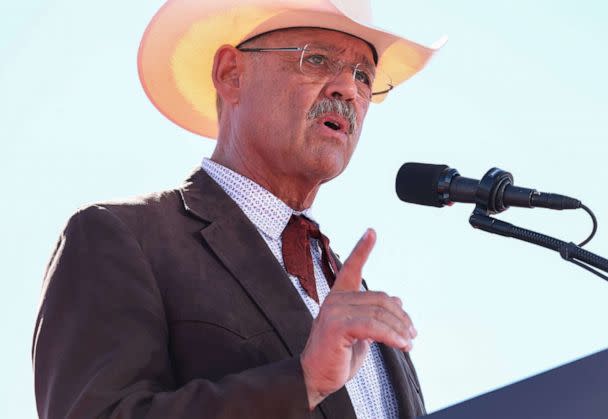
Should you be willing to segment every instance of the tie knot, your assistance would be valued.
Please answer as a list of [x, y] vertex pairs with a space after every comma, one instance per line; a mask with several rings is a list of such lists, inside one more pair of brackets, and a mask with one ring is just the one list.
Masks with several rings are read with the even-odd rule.
[[321, 250], [321, 259], [320, 263], [325, 279], [331, 288], [335, 279], [335, 274], [338, 269], [329, 248], [329, 239], [320, 233], [318, 225], [312, 221], [302, 216], [292, 215], [282, 234], [282, 250], [285, 267], [288, 273], [297, 277], [303, 288], [310, 297], [319, 304], [319, 300], [316, 287], [316, 281], [311, 253], [310, 238], [318, 239]]
[[286, 229], [290, 230], [294, 230], [303, 235], [317, 239], [321, 239], [321, 234], [318, 225], [312, 221], [305, 217], [300, 215], [292, 215], [287, 225]]

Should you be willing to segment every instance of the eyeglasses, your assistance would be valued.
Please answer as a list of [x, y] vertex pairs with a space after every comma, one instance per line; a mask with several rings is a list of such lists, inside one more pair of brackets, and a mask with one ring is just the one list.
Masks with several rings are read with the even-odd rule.
[[315, 80], [321, 81], [336, 76], [342, 72], [345, 67], [350, 66], [352, 69], [352, 77], [356, 84], [358, 95], [363, 99], [370, 101], [373, 96], [388, 94], [394, 87], [390, 78], [382, 72], [375, 72], [373, 68], [369, 65], [364, 63], [350, 64], [343, 61], [333, 56], [331, 52], [327, 49], [312, 46], [308, 44], [303, 47], [263, 48], [253, 48], [239, 47], [238, 49], [243, 52], [300, 52], [299, 69], [301, 73]]

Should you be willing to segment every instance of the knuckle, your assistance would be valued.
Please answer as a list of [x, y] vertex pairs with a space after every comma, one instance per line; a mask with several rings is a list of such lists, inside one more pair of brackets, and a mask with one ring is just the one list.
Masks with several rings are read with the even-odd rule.
[[379, 299], [384, 300], [388, 299], [389, 297], [387, 293], [383, 291], [376, 291], [375, 294]]
[[385, 317], [385, 310], [384, 308], [380, 306], [376, 306], [375, 308], [374, 306], [372, 313], [373, 317], [377, 319], [381, 319]]

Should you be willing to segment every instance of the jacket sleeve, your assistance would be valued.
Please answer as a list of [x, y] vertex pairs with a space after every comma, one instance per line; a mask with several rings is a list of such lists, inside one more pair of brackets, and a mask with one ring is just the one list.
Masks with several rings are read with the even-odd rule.
[[136, 238], [116, 215], [104, 207], [92, 206], [73, 215], [62, 235], [45, 274], [42, 299], [37, 320], [32, 351], [38, 414], [42, 419], [91, 418], [95, 417], [110, 418], [308, 418], [309, 414], [305, 385], [298, 357], [229, 375], [215, 382], [203, 379], [192, 380], [182, 387], [176, 388], [168, 345], [169, 335], [161, 294], [149, 264]]

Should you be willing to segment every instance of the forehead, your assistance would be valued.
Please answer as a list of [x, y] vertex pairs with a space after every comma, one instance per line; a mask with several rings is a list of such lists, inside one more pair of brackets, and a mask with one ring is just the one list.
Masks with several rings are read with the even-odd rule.
[[345, 55], [353, 56], [358, 59], [373, 63], [374, 57], [371, 46], [363, 40], [354, 36], [341, 32], [332, 30], [317, 28], [290, 28], [278, 30], [260, 35], [250, 42], [261, 45], [262, 39], [265, 47], [301, 47], [307, 44], [319, 47]]

